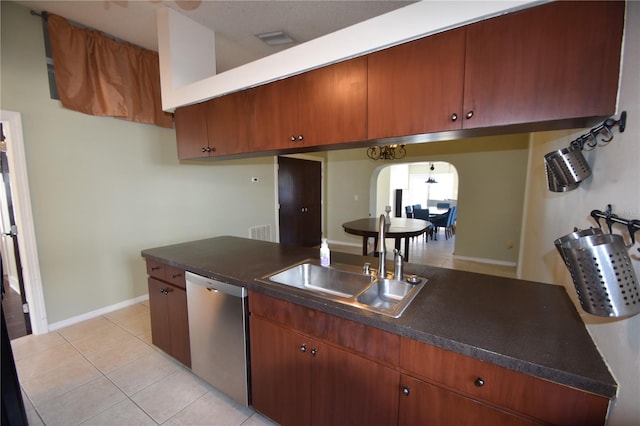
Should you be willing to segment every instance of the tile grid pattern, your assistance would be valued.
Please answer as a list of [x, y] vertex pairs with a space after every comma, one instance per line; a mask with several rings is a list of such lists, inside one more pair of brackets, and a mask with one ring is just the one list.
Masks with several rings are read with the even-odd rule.
[[272, 425], [270, 421], [248, 408], [239, 405], [194, 375], [191, 371], [156, 348], [151, 343], [150, 321], [148, 301], [43, 335], [31, 335], [12, 340], [12, 346], [30, 425], [202, 425], [249, 426]]

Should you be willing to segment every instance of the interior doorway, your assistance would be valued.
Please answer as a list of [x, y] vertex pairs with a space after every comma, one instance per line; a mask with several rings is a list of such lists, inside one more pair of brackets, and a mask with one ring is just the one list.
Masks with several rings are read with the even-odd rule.
[[385, 206], [395, 207], [399, 197], [401, 198], [400, 207], [400, 216], [406, 217], [406, 206], [420, 205], [424, 209], [431, 209], [433, 213], [441, 212], [444, 208], [437, 205], [457, 206], [458, 198], [458, 186], [459, 180], [457, 170], [453, 164], [442, 161], [432, 161], [389, 165], [381, 170], [378, 175], [376, 187], [376, 211], [384, 211]]
[[16, 239], [20, 254], [21, 272], [24, 284], [24, 295], [28, 308], [28, 316], [32, 333], [41, 334], [48, 332], [48, 327], [37, 249], [30, 197], [21, 116], [19, 112], [0, 110], [0, 118], [6, 139], [6, 157], [9, 170], [8, 180], [11, 188], [11, 195], [15, 219], [15, 234], [12, 238]]
[[278, 194], [279, 216], [279, 243], [311, 247], [320, 244], [322, 235], [322, 162], [313, 160], [289, 157], [278, 157]]
[[5, 313], [9, 335], [11, 339], [31, 334], [31, 327], [26, 296], [18, 238], [18, 230], [15, 219], [13, 200], [10, 179], [10, 171], [8, 163], [6, 140], [4, 133], [4, 124], [0, 121], [0, 178], [1, 182], [0, 187], [0, 227], [1, 237], [0, 252], [2, 260], [3, 309]]

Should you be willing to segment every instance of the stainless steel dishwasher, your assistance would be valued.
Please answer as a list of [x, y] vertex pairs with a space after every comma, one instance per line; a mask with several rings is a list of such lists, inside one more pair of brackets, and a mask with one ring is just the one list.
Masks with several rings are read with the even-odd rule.
[[191, 273], [186, 271], [186, 282], [190, 343], [192, 371], [211, 385], [243, 405], [248, 406], [249, 402], [248, 357], [248, 320], [247, 289]]

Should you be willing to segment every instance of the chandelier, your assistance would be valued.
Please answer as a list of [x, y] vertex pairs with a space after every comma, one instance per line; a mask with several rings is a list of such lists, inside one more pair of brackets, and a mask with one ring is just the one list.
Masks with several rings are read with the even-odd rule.
[[431, 173], [430, 171], [428, 178], [428, 179], [424, 182], [428, 184], [434, 184], [438, 182], [431, 176], [431, 174], [435, 169], [435, 168], [432, 162], [430, 168]]
[[381, 146], [369, 147], [367, 151], [367, 155], [370, 159], [377, 160], [391, 160], [404, 158], [406, 155], [405, 144], [399, 145], [394, 144], [392, 145], [387, 145]]

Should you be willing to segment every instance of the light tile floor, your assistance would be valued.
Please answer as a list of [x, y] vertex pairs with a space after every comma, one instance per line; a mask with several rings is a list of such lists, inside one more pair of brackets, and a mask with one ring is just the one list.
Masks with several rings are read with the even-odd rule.
[[11, 341], [30, 425], [64, 426], [79, 425], [174, 425], [268, 426], [274, 424], [251, 409], [239, 405], [194, 375], [190, 370], [168, 356], [151, 344], [150, 322], [148, 301], [43, 335], [28, 335]]

